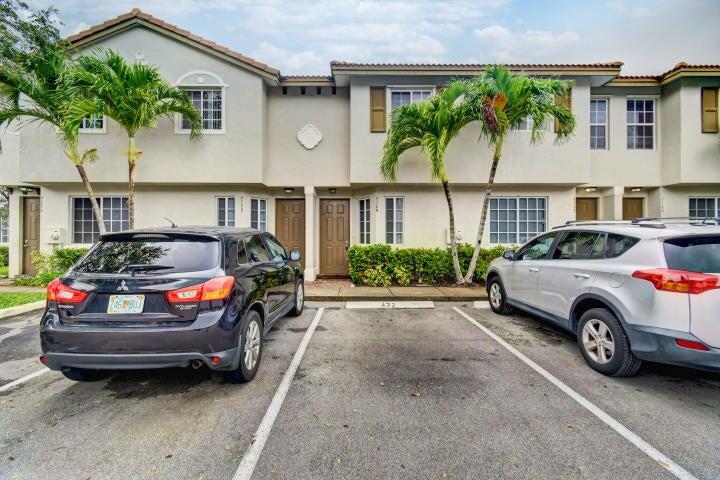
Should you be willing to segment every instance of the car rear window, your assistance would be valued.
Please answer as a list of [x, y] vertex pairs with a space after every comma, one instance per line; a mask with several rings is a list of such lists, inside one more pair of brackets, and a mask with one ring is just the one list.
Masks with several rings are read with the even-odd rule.
[[218, 240], [208, 237], [193, 236], [145, 235], [136, 235], [131, 237], [115, 237], [101, 241], [75, 266], [74, 271], [84, 273], [102, 273], [107, 274], [130, 273], [134, 270], [139, 273], [165, 273], [199, 271], [212, 269], [219, 263], [220, 251], [220, 244]]
[[691, 237], [686, 237], [670, 239], [664, 242], [664, 252], [668, 268], [690, 271], [708, 273], [720, 273], [720, 236], [695, 236]]

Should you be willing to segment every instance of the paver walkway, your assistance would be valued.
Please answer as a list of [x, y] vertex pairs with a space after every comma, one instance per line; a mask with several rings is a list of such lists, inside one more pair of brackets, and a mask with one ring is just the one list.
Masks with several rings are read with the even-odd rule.
[[484, 285], [475, 285], [471, 287], [425, 286], [416, 286], [402, 287], [398, 286], [380, 287], [355, 286], [348, 280], [329, 280], [322, 279], [305, 283], [305, 298], [309, 301], [338, 301], [361, 300], [418, 300], [441, 301], [473, 301], [487, 298]]

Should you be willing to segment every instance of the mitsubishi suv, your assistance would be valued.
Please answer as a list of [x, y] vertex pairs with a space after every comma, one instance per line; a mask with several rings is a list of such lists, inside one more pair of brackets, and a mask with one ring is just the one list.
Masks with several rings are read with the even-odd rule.
[[304, 296], [303, 274], [298, 250], [287, 252], [272, 235], [255, 230], [214, 227], [166, 228], [106, 234], [66, 274], [50, 283], [47, 290], [47, 307], [42, 316], [40, 328], [42, 363], [75, 381], [88, 381], [101, 378], [107, 370], [203, 366], [226, 373], [230, 381], [247, 382], [255, 377], [262, 355], [262, 338], [277, 320], [288, 314], [296, 316], [302, 312]]
[[518, 309], [550, 321], [574, 333], [584, 358], [593, 369], [610, 376], [629, 376], [638, 371], [642, 360], [687, 366], [720, 372], [720, 227], [716, 219], [639, 219], [631, 222], [571, 222], [533, 239], [516, 251], [509, 250], [489, 265], [487, 288], [491, 310], [499, 314], [508, 314]]

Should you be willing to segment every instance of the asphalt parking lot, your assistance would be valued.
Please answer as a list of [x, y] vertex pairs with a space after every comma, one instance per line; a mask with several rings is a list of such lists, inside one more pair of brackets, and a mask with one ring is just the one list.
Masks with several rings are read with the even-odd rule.
[[[665, 478], [720, 478], [720, 375], [654, 364], [645, 365], [635, 378], [607, 378], [587, 368], [571, 336], [539, 320], [523, 315], [500, 317], [468, 304], [438, 304], [430, 310], [347, 310], [343, 304], [308, 304], [302, 317], [282, 319], [267, 337], [260, 371], [252, 384], [232, 385], [204, 369], [124, 372], [95, 383], [73, 383], [56, 372], [46, 372], [0, 392], [0, 478], [41, 479], [157, 478], [185, 479], [252, 478]], [[38, 362], [37, 313], [0, 320], [0, 387], [43, 369]], [[568, 391], [574, 392], [682, 470], [675, 474], [578, 402]], [[502, 342], [548, 373], [569, 390], [563, 390], [508, 349]]]

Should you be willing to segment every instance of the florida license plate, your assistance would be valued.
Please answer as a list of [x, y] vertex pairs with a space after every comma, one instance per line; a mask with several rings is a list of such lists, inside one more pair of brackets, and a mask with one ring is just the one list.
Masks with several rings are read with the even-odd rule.
[[108, 304], [107, 313], [110, 314], [133, 314], [142, 313], [145, 299], [145, 295], [110, 295]]

